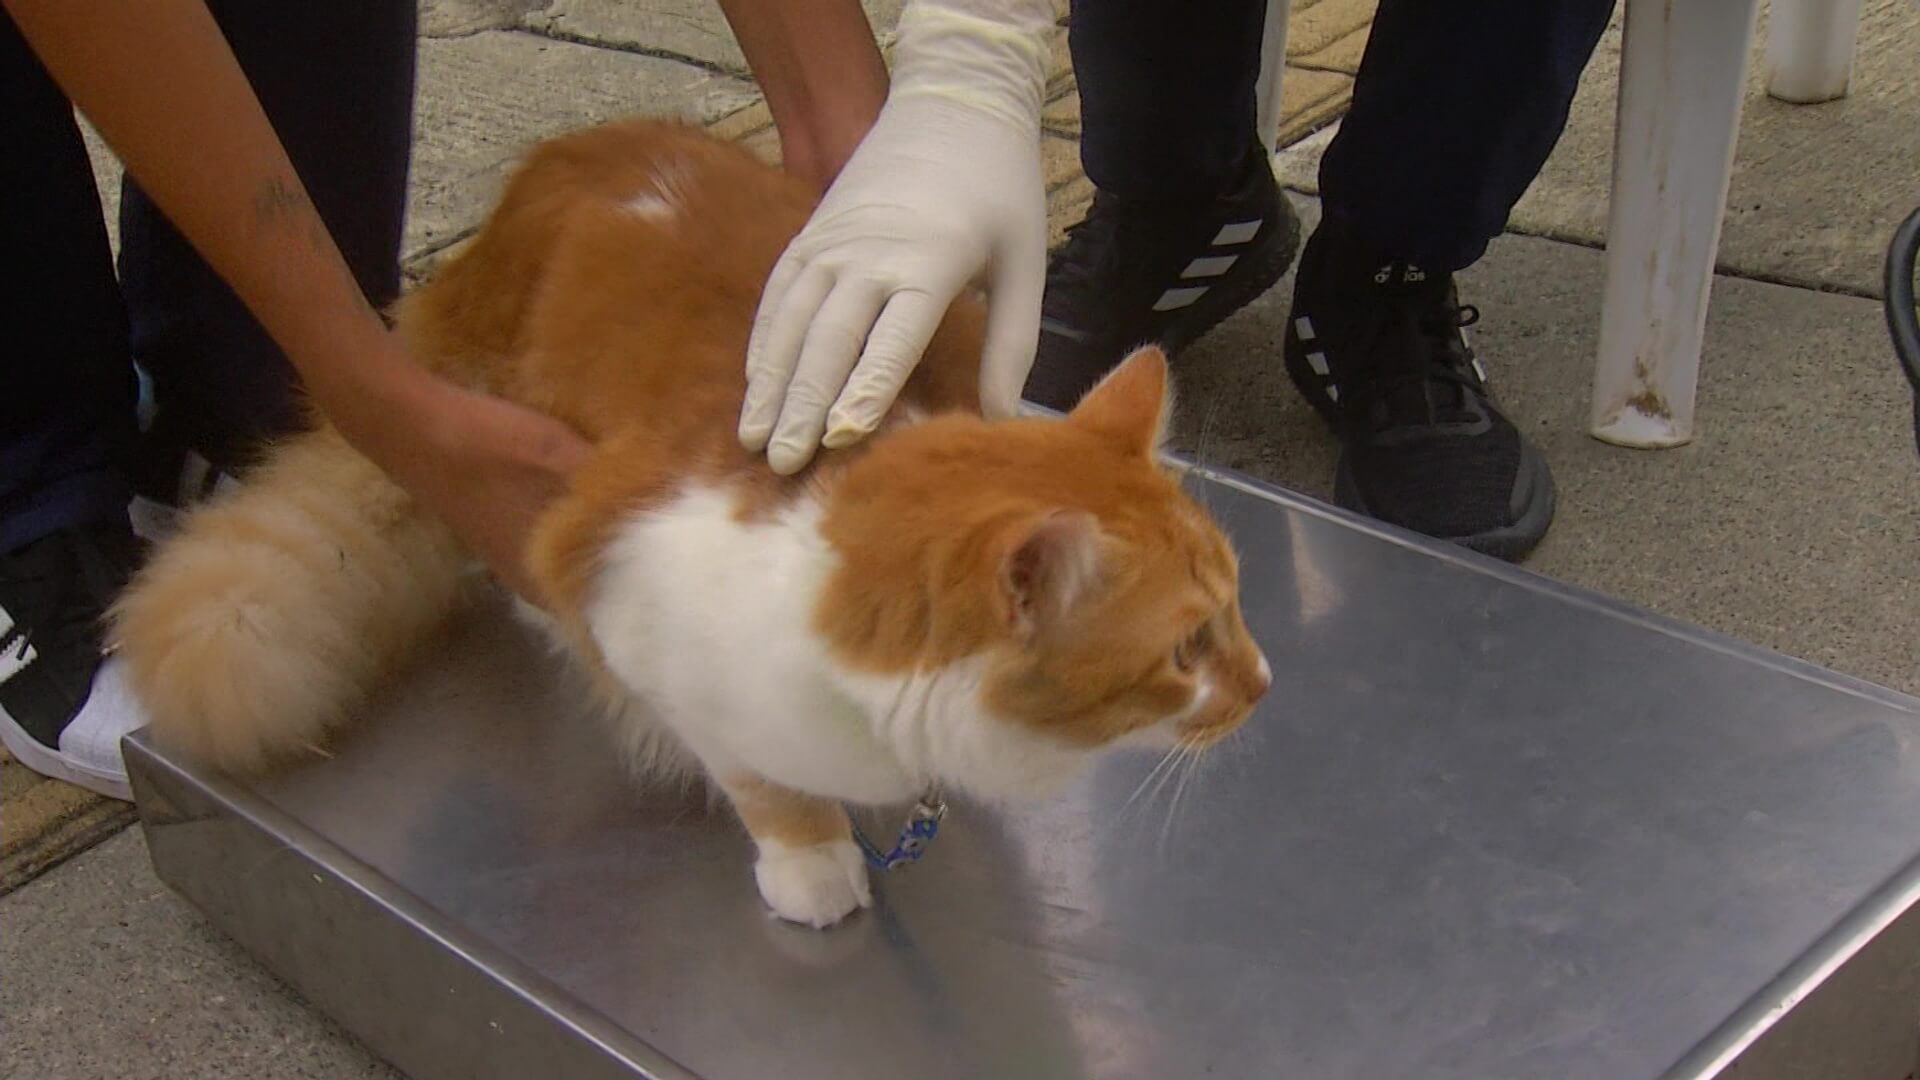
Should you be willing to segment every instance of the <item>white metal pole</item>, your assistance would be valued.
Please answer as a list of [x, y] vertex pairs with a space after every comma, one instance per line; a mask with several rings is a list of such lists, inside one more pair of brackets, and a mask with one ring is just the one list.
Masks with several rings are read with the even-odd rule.
[[1705, 321], [1759, 0], [1627, 0], [1599, 350], [1594, 377], [1590, 431], [1597, 439], [1632, 448], [1662, 448], [1683, 445], [1693, 437], [1695, 398]]
[[1281, 116], [1282, 90], [1290, 0], [1267, 0], [1261, 55], [1261, 67], [1256, 88], [1259, 137], [1269, 155], [1277, 150], [1278, 125]]
[[1849, 90], [1862, 6], [1861, 0], [1771, 0], [1768, 21], [1768, 39], [1766, 51], [1766, 85], [1769, 96], [1792, 103], [1815, 103], [1843, 98]]

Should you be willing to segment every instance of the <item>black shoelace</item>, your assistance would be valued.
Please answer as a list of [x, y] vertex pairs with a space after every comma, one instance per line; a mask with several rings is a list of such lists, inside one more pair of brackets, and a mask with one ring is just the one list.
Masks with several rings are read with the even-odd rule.
[[1380, 311], [1365, 322], [1355, 341], [1355, 355], [1364, 359], [1368, 376], [1356, 381], [1350, 406], [1380, 429], [1471, 420], [1475, 417], [1467, 402], [1479, 392], [1479, 381], [1471, 366], [1472, 358], [1459, 331], [1479, 321], [1478, 308], [1453, 302], [1449, 296], [1437, 299], [1429, 296], [1382, 298]]

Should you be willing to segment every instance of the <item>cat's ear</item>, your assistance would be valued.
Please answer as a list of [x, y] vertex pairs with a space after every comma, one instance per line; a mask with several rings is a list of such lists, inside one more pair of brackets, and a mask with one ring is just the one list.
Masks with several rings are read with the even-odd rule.
[[1159, 449], [1171, 419], [1172, 399], [1167, 360], [1158, 346], [1144, 346], [1132, 353], [1081, 399], [1069, 415], [1070, 422], [1116, 441], [1129, 451], [1148, 457]]
[[1006, 617], [1014, 630], [1023, 635], [1034, 632], [1070, 611], [1076, 602], [1090, 591], [1101, 575], [1103, 536], [1096, 516], [1080, 510], [1057, 510], [1035, 515], [1012, 531], [999, 568], [999, 583]]

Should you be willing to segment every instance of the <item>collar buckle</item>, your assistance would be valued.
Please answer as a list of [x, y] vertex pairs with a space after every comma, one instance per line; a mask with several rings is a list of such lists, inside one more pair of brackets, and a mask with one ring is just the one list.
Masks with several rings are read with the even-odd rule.
[[938, 834], [939, 825], [946, 815], [948, 807], [943, 795], [938, 790], [928, 790], [914, 805], [891, 850], [883, 853], [864, 833], [856, 822], [852, 827], [854, 837], [872, 869], [889, 871], [919, 860]]

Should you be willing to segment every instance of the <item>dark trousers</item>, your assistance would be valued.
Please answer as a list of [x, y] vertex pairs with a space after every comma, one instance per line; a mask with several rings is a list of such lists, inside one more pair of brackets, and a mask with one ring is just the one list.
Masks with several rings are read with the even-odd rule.
[[[237, 463], [251, 446], [300, 422], [296, 383], [287, 361], [244, 307], [129, 177], [122, 184], [120, 264], [116, 276], [93, 176], [72, 109], [4, 12], [0, 11], [0, 189], [0, 272], [0, 553], [62, 528], [125, 516], [136, 452], [136, 361], [152, 378], [158, 430], [224, 466]], [[371, 302], [383, 305], [396, 298], [411, 132], [417, 10], [412, 0], [342, 0], [289, 6], [245, 0], [209, 4], [330, 231]]]
[[[1321, 164], [1320, 179], [1326, 221], [1370, 253], [1450, 272], [1479, 259], [1545, 161], [1564, 126], [1576, 84], [1611, 14], [1615, 0], [1381, 0], [1355, 85], [1352, 105]], [[1083, 166], [1098, 189], [1123, 197], [1171, 201], [1210, 198], [1232, 188], [1255, 141], [1255, 101], [1265, 0], [1073, 0], [1069, 41], [1081, 94]]]

